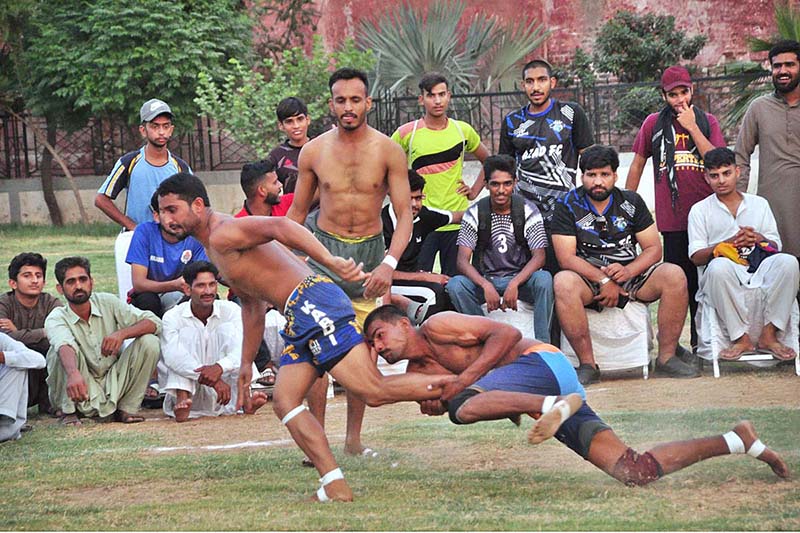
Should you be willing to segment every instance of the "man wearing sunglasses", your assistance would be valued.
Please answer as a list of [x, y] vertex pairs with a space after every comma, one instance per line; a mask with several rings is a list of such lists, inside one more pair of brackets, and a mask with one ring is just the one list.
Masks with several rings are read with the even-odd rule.
[[[587, 385], [599, 379], [599, 370], [595, 362], [585, 307], [601, 310], [608, 307], [624, 307], [629, 300], [648, 303], [660, 300], [658, 315], [659, 354], [656, 363], [656, 374], [668, 377], [685, 378], [698, 376], [698, 372], [675, 356], [676, 347], [687, 314], [688, 298], [686, 277], [680, 267], [669, 263], [661, 263], [662, 247], [654, 221], [643, 199], [636, 192], [619, 189], [615, 186], [619, 161], [618, 155], [612, 147], [596, 145], [584, 150], [579, 161], [582, 186], [568, 194], [556, 207], [552, 225], [553, 241], [556, 255], [562, 270], [554, 279], [555, 304], [558, 316], [564, 317], [562, 328], [580, 362], [577, 372], [581, 384]], [[637, 253], [637, 245], [641, 246], [641, 253]]]

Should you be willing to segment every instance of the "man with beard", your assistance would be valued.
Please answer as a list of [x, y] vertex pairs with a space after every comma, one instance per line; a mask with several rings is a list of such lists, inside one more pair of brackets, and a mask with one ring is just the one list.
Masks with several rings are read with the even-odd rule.
[[660, 112], [648, 115], [637, 134], [633, 148], [635, 155], [627, 176], [626, 189], [636, 191], [648, 157], [653, 157], [655, 184], [655, 207], [657, 227], [663, 238], [664, 261], [681, 267], [687, 279], [690, 311], [691, 345], [697, 347], [697, 335], [694, 322], [697, 309], [695, 297], [698, 287], [697, 269], [688, 256], [688, 214], [692, 206], [712, 194], [712, 190], [706, 182], [703, 167], [703, 157], [710, 149], [726, 146], [718, 121], [714, 116], [699, 109], [692, 102], [694, 94], [692, 81], [688, 71], [683, 66], [671, 66], [664, 71], [661, 80], [662, 96], [666, 104]]
[[243, 166], [240, 176], [240, 183], [246, 198], [242, 208], [234, 217], [239, 218], [251, 215], [264, 216], [285, 216], [294, 198], [294, 193], [282, 194], [283, 186], [276, 171], [276, 164], [271, 158], [257, 162], [247, 163]]
[[[582, 186], [571, 192], [557, 205], [552, 225], [554, 248], [562, 269], [554, 278], [555, 303], [558, 315], [570, 318], [562, 323], [563, 331], [579, 359], [578, 377], [582, 385], [590, 384], [600, 377], [594, 357], [588, 323], [584, 307], [599, 309], [610, 307], [623, 308], [629, 300], [648, 303], [660, 300], [658, 312], [658, 332], [659, 350], [655, 371], [657, 375], [686, 378], [698, 376], [698, 372], [675, 356], [676, 347], [686, 317], [688, 301], [686, 279], [680, 267], [670, 263], [660, 263], [662, 247], [653, 219], [643, 199], [636, 192], [615, 188], [619, 159], [615, 149], [597, 144], [584, 151], [580, 159]], [[642, 249], [637, 255], [637, 243]]]
[[[775, 91], [754, 100], [746, 112], [735, 146], [736, 162], [742, 171], [736, 188], [742, 191], [751, 191], [767, 199], [774, 214], [784, 247], [782, 251], [800, 257], [800, 218], [797, 213], [800, 201], [800, 44], [796, 41], [781, 41], [771, 48], [768, 55], [772, 73], [772, 80]], [[759, 168], [756, 186], [749, 185], [750, 175], [750, 158], [757, 144], [759, 148]]]
[[207, 257], [201, 244], [193, 237], [179, 238], [158, 222], [158, 209], [157, 196], [153, 193], [150, 206], [156, 219], [137, 225], [125, 261], [131, 265], [132, 289], [130, 295], [130, 303], [140, 309], [150, 311], [160, 317], [184, 298], [182, 271], [185, 266], [194, 261], [206, 261]]
[[[302, 226], [285, 217], [246, 217], [237, 219], [212, 211], [204, 184], [196, 177], [187, 173], [180, 173], [162, 182], [158, 190], [161, 221], [177, 234], [194, 236], [201, 242], [222, 276], [242, 300], [243, 341], [239, 373], [237, 406], [251, 411], [255, 401], [251, 396], [252, 364], [263, 335], [265, 310], [268, 303], [283, 311], [287, 323], [282, 335], [286, 343], [275, 387], [273, 410], [321, 474], [321, 485], [316, 494], [318, 500], [352, 501], [352, 493], [335, 461], [322, 427], [303, 405], [303, 399], [320, 376], [328, 371], [347, 389], [372, 406], [401, 401], [412, 401], [438, 398], [451, 378], [409, 374], [385, 377], [380, 375], [357, 327], [353, 307], [343, 291], [328, 278], [314, 273], [308, 265], [288, 249], [298, 250], [345, 281], [358, 282], [367, 277], [353, 260], [334, 256]], [[337, 168], [339, 164], [352, 163], [357, 154], [338, 148], [339, 158], [332, 158], [330, 164], [337, 175], [353, 178], [353, 168]], [[349, 104], [338, 100], [337, 107], [352, 105], [354, 93], [350, 93]], [[334, 130], [316, 139], [339, 135]], [[350, 204], [357, 205], [364, 199], [357, 197]], [[322, 189], [337, 185], [325, 182]], [[328, 138], [335, 145], [342, 141]], [[383, 144], [380, 137], [371, 139]], [[369, 292], [376, 288], [368, 283]]]
[[[518, 190], [521, 195], [533, 202], [542, 214], [548, 237], [556, 203], [575, 187], [579, 153], [594, 143], [592, 128], [584, 111], [577, 103], [560, 101], [551, 97], [551, 92], [556, 86], [557, 80], [553, 75], [552, 66], [544, 60], [532, 60], [522, 68], [522, 88], [529, 101], [527, 105], [507, 115], [501, 123], [499, 153], [513, 156], [517, 162]], [[552, 247], [547, 246], [545, 268], [554, 275], [558, 267]]]
[[[63, 412], [62, 423], [69, 425], [81, 425], [78, 416], [109, 418], [122, 423], [142, 422], [144, 418], [135, 415], [143, 399], [148, 382], [159, 358], [159, 341], [157, 336], [161, 329], [161, 321], [151, 312], [143, 311], [122, 302], [112, 294], [94, 293], [89, 260], [82, 257], [66, 257], [55, 265], [58, 292], [65, 297], [68, 306], [55, 309], [46, 319], [45, 326], [51, 347], [47, 355], [48, 383], [52, 405]], [[123, 341], [133, 339], [132, 343], [123, 349]]]
[[[317, 239], [334, 255], [355, 258], [369, 274], [366, 283], [345, 281], [337, 277], [334, 272], [312, 259], [308, 263], [317, 273], [327, 276], [340, 286], [351, 300], [359, 325], [375, 306], [376, 298], [383, 297], [389, 302], [393, 273], [412, 235], [412, 217], [406, 159], [401, 148], [387, 137], [367, 124], [366, 117], [372, 105], [366, 73], [350, 68], [341, 68], [329, 77], [330, 96], [329, 107], [337, 122], [338, 127], [308, 142], [301, 151], [294, 200], [287, 216], [298, 223], [307, 225]], [[345, 453], [373, 457], [378, 454], [361, 444], [361, 430], [365, 405], [356, 398], [349, 395]], [[388, 248], [384, 243], [380, 213], [387, 192], [397, 215], [394, 234]], [[316, 415], [323, 421], [327, 380], [321, 379], [315, 387], [309, 400]], [[319, 212], [307, 217], [315, 190], [319, 191]]]
[[[124, 301], [131, 286], [131, 271], [125, 261], [135, 227], [152, 219], [149, 207], [151, 197], [160, 182], [177, 172], [191, 172], [189, 165], [169, 151], [167, 145], [174, 131], [173, 114], [169, 106], [159, 99], [151, 99], [144, 103], [140, 110], [141, 123], [139, 129], [142, 138], [145, 142], [144, 146], [122, 156], [116, 163], [111, 172], [101, 186], [95, 198], [95, 205], [114, 222], [122, 226], [122, 230], [115, 243], [115, 258], [118, 282], [118, 294]], [[127, 189], [124, 214], [113, 202], [123, 189]]]

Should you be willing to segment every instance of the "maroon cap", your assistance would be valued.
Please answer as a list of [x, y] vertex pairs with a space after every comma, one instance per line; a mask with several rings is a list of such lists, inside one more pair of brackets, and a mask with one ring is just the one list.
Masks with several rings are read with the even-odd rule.
[[664, 92], [669, 91], [677, 87], [682, 86], [691, 87], [692, 81], [689, 73], [687, 69], [681, 66], [670, 66], [665, 70], [661, 78], [661, 87]]

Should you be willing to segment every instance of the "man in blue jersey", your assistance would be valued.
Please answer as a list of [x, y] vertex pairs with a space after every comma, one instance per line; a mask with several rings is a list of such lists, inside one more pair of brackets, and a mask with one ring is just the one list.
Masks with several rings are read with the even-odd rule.
[[644, 485], [699, 461], [726, 454], [746, 453], [768, 464], [778, 477], [787, 478], [790, 470], [780, 456], [761, 442], [751, 422], [743, 421], [723, 435], [660, 444], [641, 454], [626, 445], [615, 433], [585, 402], [585, 393], [571, 364], [557, 348], [533, 339], [526, 339], [512, 326], [481, 317], [445, 312], [433, 316], [416, 328], [399, 308], [383, 305], [367, 315], [364, 331], [368, 343], [391, 364], [407, 358], [409, 372], [438, 374], [451, 373], [458, 377], [445, 385], [441, 399], [420, 401], [422, 414], [437, 415], [448, 413], [454, 424], [469, 424], [479, 421], [509, 418], [519, 425], [521, 415], [527, 414], [538, 420], [527, 436], [530, 443], [537, 444], [553, 436], [594, 465], [626, 485]]
[[[95, 206], [124, 229], [115, 243], [115, 255], [120, 298], [124, 299], [131, 286], [131, 272], [125, 261], [132, 236], [132, 232], [137, 225], [152, 220], [149, 204], [152, 196], [159, 184], [168, 177], [179, 172], [192, 172], [186, 162], [170, 153], [167, 146], [174, 130], [173, 113], [166, 103], [157, 99], [151, 99], [144, 103], [140, 110], [141, 123], [138, 130], [146, 144], [137, 150], [127, 153], [120, 158], [100, 188], [95, 198]], [[124, 214], [113, 202], [123, 189], [127, 189]]]

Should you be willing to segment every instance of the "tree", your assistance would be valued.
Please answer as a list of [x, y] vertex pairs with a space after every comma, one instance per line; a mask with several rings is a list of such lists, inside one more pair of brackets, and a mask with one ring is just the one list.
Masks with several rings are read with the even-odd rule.
[[[732, 90], [733, 94], [738, 95], [733, 105], [724, 120], [725, 127], [734, 127], [739, 124], [751, 103], [758, 97], [770, 91], [769, 81], [771, 77], [771, 71], [764, 68], [761, 63], [749, 62], [728, 65], [734, 68], [741, 68], [743, 76], [735, 84]], [[768, 40], [751, 37], [748, 40], [751, 52], [767, 52], [778, 42], [782, 40], [789, 40], [800, 41], [800, 10], [792, 6], [787, 0], [775, 2], [773, 13], [778, 33]]]
[[340, 49], [330, 54], [326, 52], [321, 37], [315, 36], [309, 56], [299, 47], [286, 50], [279, 61], [272, 58], [264, 59], [259, 69], [250, 68], [237, 60], [230, 60], [233, 72], [220, 79], [205, 71], [201, 71], [198, 78], [196, 103], [203, 113], [225, 125], [233, 138], [252, 148], [259, 157], [266, 157], [273, 146], [281, 141], [280, 133], [277, 129], [275, 111], [277, 104], [286, 97], [295, 96], [303, 100], [308, 107], [310, 116], [318, 129], [321, 121], [328, 114], [327, 105], [329, 94], [327, 82], [329, 72], [342, 65], [367, 70], [372, 68], [374, 60], [371, 52], [357, 50], [352, 40], [346, 40]]
[[602, 26], [595, 43], [594, 62], [597, 71], [614, 73], [621, 82], [632, 82], [656, 80], [666, 67], [678, 63], [680, 59], [690, 60], [695, 58], [708, 40], [705, 35], [687, 36], [684, 31], [675, 30], [675, 17], [651, 14], [638, 15], [629, 11], [621, 10]]
[[541, 45], [549, 33], [533, 19], [529, 22], [522, 21], [512, 25], [503, 25], [496, 16], [478, 12], [470, 19], [464, 20], [465, 4], [460, 0], [437, 0], [429, 5], [427, 11], [418, 11], [406, 3], [387, 11], [375, 21], [363, 20], [358, 37], [358, 44], [375, 52], [377, 61], [375, 69], [375, 88], [385, 88], [393, 91], [404, 88], [415, 90], [418, 77], [428, 71], [439, 71], [447, 77], [454, 92], [489, 91], [529, 54]]

